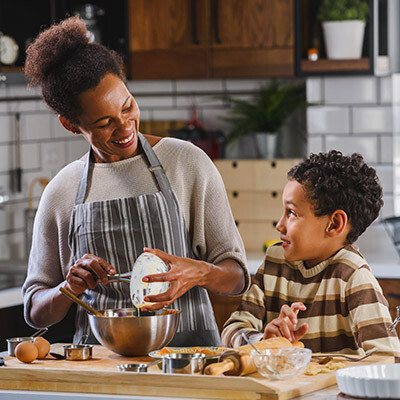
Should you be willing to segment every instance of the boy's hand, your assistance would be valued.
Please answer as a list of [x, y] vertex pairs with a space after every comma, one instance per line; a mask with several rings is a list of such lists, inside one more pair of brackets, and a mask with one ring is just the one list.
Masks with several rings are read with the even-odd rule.
[[287, 305], [283, 305], [280, 311], [279, 317], [273, 320], [265, 327], [263, 339], [267, 339], [273, 337], [282, 336], [293, 342], [300, 340], [308, 331], [308, 324], [306, 323], [302, 324], [296, 331], [297, 319], [297, 315], [299, 311], [306, 311], [306, 306], [300, 302], [296, 302], [292, 303], [290, 307]]

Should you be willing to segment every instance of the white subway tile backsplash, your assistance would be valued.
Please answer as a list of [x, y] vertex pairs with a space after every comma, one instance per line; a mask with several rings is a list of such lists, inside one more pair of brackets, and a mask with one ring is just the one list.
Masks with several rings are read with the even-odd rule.
[[324, 100], [325, 104], [360, 104], [377, 103], [377, 85], [376, 78], [372, 76], [364, 77], [332, 77], [324, 78]]
[[348, 155], [354, 153], [360, 153], [364, 158], [367, 163], [378, 163], [377, 144], [377, 137], [344, 137], [326, 136], [326, 151], [333, 150], [337, 150], [342, 152], [343, 154]]
[[341, 134], [345, 135], [350, 133], [350, 111], [348, 107], [319, 106], [311, 106], [307, 108], [307, 125], [309, 134]]
[[171, 93], [171, 96], [174, 89], [173, 82], [168, 80], [158, 81], [141, 81], [131, 80], [127, 82], [127, 86], [130, 91], [135, 98], [136, 93]]
[[73, 133], [64, 128], [60, 121], [59, 120], [58, 116], [54, 114], [49, 114], [50, 126], [50, 134], [52, 138], [66, 139], [70, 139], [75, 136], [74, 135]]
[[316, 136], [310, 136], [308, 137], [307, 156], [311, 153], [316, 153], [325, 152], [323, 136], [318, 136], [314, 135]]
[[374, 167], [376, 171], [384, 192], [384, 194], [392, 194], [394, 189], [394, 185], [393, 168], [391, 165], [378, 165]]
[[178, 108], [183, 107], [188, 107], [192, 108], [194, 106], [199, 109], [204, 107], [211, 106], [222, 106], [225, 104], [221, 98], [214, 96], [205, 96], [198, 95], [194, 96], [176, 96], [176, 105]]
[[308, 78], [306, 82], [306, 97], [308, 102], [311, 103], [321, 103], [323, 99], [322, 94], [323, 85], [322, 84], [322, 78], [317, 77], [317, 78], [312, 77], [314, 78]]
[[393, 161], [393, 153], [394, 155], [393, 148], [393, 140], [392, 136], [381, 136], [380, 139], [380, 162], [383, 163], [392, 163]]
[[11, 168], [10, 150], [9, 146], [4, 145], [0, 145], [0, 173], [3, 172], [8, 172], [12, 167]]
[[392, 195], [384, 195], [383, 198], [384, 203], [382, 208], [381, 211], [380, 216], [381, 218], [385, 218], [392, 217], [394, 214], [394, 196]]
[[384, 76], [386, 77], [379, 78], [380, 96], [379, 95], [381, 104], [386, 104], [386, 103], [390, 104], [392, 101], [392, 76]]
[[135, 98], [139, 107], [139, 108], [143, 108], [148, 107], [146, 108], [167, 107], [172, 107], [174, 106], [173, 99], [171, 96], [136, 96]]
[[230, 132], [232, 128], [231, 124], [223, 119], [223, 117], [228, 116], [228, 110], [223, 108], [220, 109], [216, 108], [207, 108], [205, 107], [201, 109], [201, 113], [199, 114], [199, 118], [204, 126], [205, 129], [216, 130], [221, 130], [225, 132]]
[[21, 114], [21, 138], [24, 140], [49, 139], [52, 137], [51, 132], [51, 126], [50, 119], [51, 114], [44, 113], [42, 114], [33, 113], [31, 114]]
[[61, 141], [55, 142], [46, 142], [41, 145], [41, 154], [42, 154], [40, 159], [41, 163], [41, 169], [45, 171], [48, 170], [59, 170], [67, 164], [66, 156], [65, 151], [66, 143]]
[[373, 133], [388, 133], [392, 131], [392, 108], [389, 106], [376, 106], [372, 107], [354, 107], [352, 111], [353, 117], [353, 127], [352, 131], [356, 134]]
[[169, 109], [154, 109], [152, 112], [152, 119], [157, 121], [158, 120], [164, 120], [168, 121], [181, 120], [186, 121], [190, 119], [191, 115], [191, 111], [188, 107], [188, 109], [179, 108], [181, 109], [176, 108], [173, 108]]
[[262, 86], [268, 85], [269, 84], [271, 80], [269, 79], [226, 79], [225, 81], [226, 89], [228, 92], [233, 91], [256, 91]]
[[189, 92], [195, 93], [200, 92], [210, 92], [221, 91], [222, 93], [223, 88], [223, 84], [222, 80], [218, 79], [212, 79], [208, 80], [176, 80], [176, 89], [178, 93]]
[[9, 115], [0, 115], [0, 143], [4, 143], [9, 142], [15, 140], [14, 133], [14, 124], [13, 126], [14, 121], [12, 117]]
[[89, 145], [87, 141], [83, 138], [81, 136], [81, 138], [74, 140], [68, 141], [67, 144], [67, 150], [68, 148], [66, 159], [66, 164], [79, 159], [85, 154], [89, 151]]
[[400, 73], [397, 73], [392, 75], [392, 101], [394, 105], [400, 105]]
[[[22, 143], [21, 148], [21, 157], [22, 169], [37, 169], [41, 167], [40, 163], [40, 159], [39, 144], [37, 143]], [[13, 150], [15, 151], [15, 146], [13, 146]]]

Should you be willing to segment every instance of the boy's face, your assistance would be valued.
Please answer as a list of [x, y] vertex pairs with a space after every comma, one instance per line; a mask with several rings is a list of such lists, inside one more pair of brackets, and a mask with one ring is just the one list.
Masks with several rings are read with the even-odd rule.
[[308, 267], [313, 267], [331, 256], [328, 242], [327, 229], [330, 224], [330, 217], [326, 215], [319, 217], [315, 216], [312, 205], [306, 197], [303, 186], [294, 180], [290, 180], [286, 185], [283, 192], [283, 203], [284, 211], [282, 216], [277, 225], [277, 230], [281, 233], [280, 238], [283, 243], [284, 255], [286, 260], [291, 261], [304, 261]]

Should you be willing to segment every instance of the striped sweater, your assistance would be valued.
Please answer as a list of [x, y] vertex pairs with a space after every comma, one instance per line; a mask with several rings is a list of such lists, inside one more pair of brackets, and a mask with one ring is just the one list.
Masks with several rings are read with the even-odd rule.
[[307, 310], [298, 314], [298, 326], [306, 322], [309, 326], [308, 333], [301, 339], [305, 346], [316, 352], [362, 353], [366, 350], [374, 347], [379, 351], [400, 357], [400, 342], [395, 333], [388, 333], [386, 329], [391, 324], [391, 318], [386, 300], [378, 283], [362, 255], [358, 252], [355, 246], [346, 246], [330, 258], [311, 268], [306, 268], [302, 261], [292, 262], [285, 261], [281, 244], [268, 248], [263, 264], [257, 272], [250, 290], [243, 296], [238, 310], [234, 312], [225, 324], [222, 334], [223, 345], [236, 347], [244, 344], [239, 333], [244, 332], [252, 341], [261, 339], [266, 324], [279, 316], [282, 305], [300, 301], [306, 305]]

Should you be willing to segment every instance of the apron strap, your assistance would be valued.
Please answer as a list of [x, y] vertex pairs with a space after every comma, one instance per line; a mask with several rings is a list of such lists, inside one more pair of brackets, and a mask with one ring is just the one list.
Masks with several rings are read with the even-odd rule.
[[83, 204], [85, 200], [87, 192], [88, 181], [89, 177], [89, 168], [90, 168], [92, 152], [93, 152], [91, 145], [87, 157], [84, 168], [77, 193], [75, 201], [75, 205]]
[[162, 165], [154, 151], [149, 143], [145, 137], [139, 132], [138, 136], [144, 153], [150, 165], [149, 168], [150, 172], [152, 172], [157, 182], [160, 189], [166, 198], [168, 202], [174, 202], [173, 197], [173, 192], [169, 181], [164, 170]]
[[[168, 202], [174, 202], [173, 197], [173, 192], [169, 181], [166, 175], [162, 165], [151, 146], [145, 137], [139, 132], [138, 137], [143, 150], [143, 152], [149, 163], [149, 171], [152, 172], [158, 184], [159, 188], [164, 195]], [[85, 164], [75, 201], [75, 205], [83, 204], [86, 198], [88, 185], [90, 168], [93, 150], [91, 146]]]

